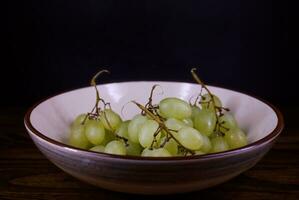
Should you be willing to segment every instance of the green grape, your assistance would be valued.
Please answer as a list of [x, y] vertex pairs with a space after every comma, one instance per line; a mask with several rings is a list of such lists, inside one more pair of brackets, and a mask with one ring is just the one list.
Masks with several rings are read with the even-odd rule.
[[90, 144], [84, 133], [84, 125], [75, 125], [77, 126], [72, 126], [70, 131], [69, 144], [73, 146], [78, 148], [87, 149], [90, 145]]
[[105, 153], [120, 155], [126, 155], [126, 148], [124, 142], [116, 140], [114, 140], [110, 142], [106, 145], [105, 149]]
[[101, 145], [105, 145], [104, 146], [110, 142], [117, 139], [116, 138], [116, 137], [114, 133], [108, 130], [105, 130], [105, 137], [101, 144]]
[[182, 127], [178, 132], [176, 136], [176, 139], [185, 147], [191, 150], [198, 150], [202, 147], [204, 140], [201, 134], [195, 129], [191, 127]]
[[159, 110], [162, 116], [163, 117], [167, 118], [171, 118], [182, 119], [191, 117], [192, 111], [191, 106], [186, 102], [180, 99], [176, 98], [166, 98], [162, 100], [161, 100], [159, 104]]
[[85, 128], [84, 132], [86, 137], [89, 141], [91, 143], [95, 145], [101, 144], [105, 137], [105, 131], [104, 127], [100, 121], [96, 120], [87, 120], [85, 124]]
[[210, 141], [209, 137], [205, 136], [207, 135], [202, 134], [203, 140], [203, 144], [201, 148], [200, 149], [201, 152], [208, 153], [211, 151], [212, 147], [211, 141]]
[[195, 106], [191, 106], [192, 111], [191, 118], [194, 122], [195, 117], [200, 111], [201, 109], [199, 107]]
[[[220, 130], [220, 131], [224, 132], [224, 133], [231, 129], [233, 129], [237, 127], [237, 123], [235, 119], [231, 114], [226, 113], [220, 117], [219, 120], [220, 125], [221, 123]], [[223, 126], [223, 127], [221, 127], [221, 126]], [[226, 127], [224, 128], [223, 128], [224, 127]]]
[[191, 118], [186, 118], [181, 121], [186, 125], [186, 126], [193, 127], [193, 122]]
[[174, 118], [168, 118], [165, 122], [166, 127], [169, 129], [177, 131], [186, 126], [187, 125], [183, 122]]
[[119, 115], [112, 110], [110, 109], [105, 109], [105, 110], [101, 112], [100, 119], [103, 124], [105, 128], [105, 129], [109, 130], [113, 132], [121, 125], [122, 121]]
[[164, 148], [160, 148], [151, 150], [146, 148], [147, 149], [144, 149], [141, 155], [141, 156], [146, 157], [168, 157], [173, 156]]
[[225, 139], [231, 149], [239, 148], [243, 146], [247, 145], [247, 138], [245, 134], [242, 130], [238, 128], [233, 128], [235, 129], [231, 129], [225, 133]]
[[122, 123], [116, 131], [116, 133], [117, 135], [127, 139], [129, 138], [128, 133], [128, 126], [130, 122], [130, 120], [129, 120], [122, 122]]
[[129, 140], [130, 140], [135, 143], [139, 143], [138, 136], [138, 132], [141, 126], [144, 122], [148, 120], [147, 117], [146, 117], [142, 115], [136, 115], [130, 122], [128, 126], [128, 132]]
[[128, 155], [136, 156], [140, 156], [143, 149], [139, 144], [131, 142], [132, 141], [128, 141], [128, 145], [126, 146], [127, 154]]
[[213, 138], [211, 139], [212, 147], [212, 151], [210, 152], [217, 153], [215, 152], [220, 152], [229, 150], [229, 147], [225, 139], [223, 138], [225, 137], [219, 136]]
[[203, 109], [198, 112], [194, 120], [194, 126], [199, 132], [204, 134], [208, 136], [210, 136], [213, 132], [215, 128], [216, 122], [216, 116], [214, 112], [210, 110], [204, 109]]
[[80, 114], [80, 116], [79, 114], [73, 122], [72, 121], [72, 126], [76, 126], [82, 124], [82, 123], [86, 117], [86, 114]]
[[[202, 104], [201, 104], [203, 109], [212, 109], [213, 111], [214, 107], [211, 101], [211, 97], [208, 93], [204, 95], [203, 95], [201, 99]], [[215, 95], [213, 95], [214, 100], [216, 108], [217, 107], [222, 107], [222, 104], [220, 99]]]
[[195, 155], [202, 155], [207, 154], [205, 152], [197, 150], [196, 152], [195, 150]]
[[[138, 140], [142, 147], [147, 148], [148, 146], [149, 148], [152, 143], [154, 139], [154, 135], [158, 128], [159, 128], [159, 124], [156, 121], [152, 120], [147, 120], [141, 125], [139, 130], [138, 133]], [[156, 137], [157, 140], [160, 136], [160, 132]]]
[[[177, 142], [173, 139], [172, 138], [168, 141], [167, 141], [163, 148], [165, 148], [170, 154], [174, 156], [177, 155], [178, 151], [178, 146]], [[167, 137], [163, 137], [160, 142], [160, 144], [164, 143], [164, 142], [166, 138]]]
[[160, 138], [158, 138], [158, 141], [160, 141], [162, 137], [165, 137], [166, 135], [165, 129], [164, 131], [163, 128], [160, 132]]
[[89, 149], [91, 151], [100, 152], [104, 152], [105, 151], [105, 147], [102, 145], [97, 145], [99, 146], [95, 146]]

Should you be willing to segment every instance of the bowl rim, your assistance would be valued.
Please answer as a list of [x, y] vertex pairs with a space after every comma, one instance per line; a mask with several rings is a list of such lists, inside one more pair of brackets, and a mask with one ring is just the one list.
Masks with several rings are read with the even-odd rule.
[[[106, 158], [113, 158], [117, 159], [128, 160], [155, 161], [159, 161], [163, 160], [168, 161], [176, 161], [201, 160], [211, 159], [226, 156], [237, 154], [248, 151], [264, 144], [269, 143], [279, 136], [282, 131], [284, 127], [284, 119], [282, 114], [280, 110], [276, 107], [267, 101], [255, 95], [250, 94], [237, 90], [210, 84], [209, 83], [208, 87], [213, 87], [221, 89], [224, 89], [240, 93], [241, 94], [249, 96], [258, 100], [269, 106], [273, 110], [276, 115], [278, 120], [276, 126], [273, 131], [268, 134], [264, 137], [254, 142], [242, 147], [234, 149], [216, 153], [210, 153], [202, 155], [179, 156], [165, 157], [148, 157], [125, 155], [119, 155], [109, 154], [102, 152], [96, 152], [83, 149], [72, 146], [53, 139], [43, 134], [36, 129], [32, 124], [30, 118], [32, 113], [35, 108], [44, 102], [52, 98], [63, 94], [69, 92], [75, 91], [77, 90], [90, 88], [91, 86], [84, 87], [68, 90], [51, 95], [42, 99], [29, 108], [26, 113], [24, 119], [24, 124], [27, 129], [36, 136], [44, 141], [63, 148], [71, 150], [75, 150], [82, 153], [87, 153], [94, 156], [95, 155], [102, 156]], [[99, 84], [96, 86], [101, 86], [113, 84], [128, 83], [156, 82], [173, 83], [180, 84], [184, 83], [189, 84], [197, 84], [189, 82], [169, 81], [150, 81], [133, 81], [113, 82], [109, 83]], [[30, 137], [30, 134], [27, 130], [27, 133]]]

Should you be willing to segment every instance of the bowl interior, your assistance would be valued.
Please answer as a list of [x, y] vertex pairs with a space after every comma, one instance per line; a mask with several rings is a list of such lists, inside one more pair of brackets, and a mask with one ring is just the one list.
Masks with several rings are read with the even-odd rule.
[[[75, 117], [80, 114], [89, 111], [93, 108], [95, 101], [95, 91], [93, 87], [88, 87], [75, 90], [58, 95], [48, 99], [35, 107], [30, 116], [30, 120], [33, 127], [46, 136], [50, 138], [63, 143], [67, 143], [68, 139], [68, 129], [70, 124]], [[154, 84], [158, 84], [162, 87], [156, 89], [153, 100], [156, 104], [162, 99], [166, 97], [177, 97], [189, 101], [190, 98], [196, 96], [199, 92], [200, 86], [196, 84], [175, 82], [129, 82], [105, 84], [98, 86], [101, 97], [111, 104], [113, 110], [120, 113], [124, 105], [122, 119], [129, 119], [141, 111], [132, 103], [127, 103], [134, 100], [143, 104], [146, 103], [151, 89]], [[229, 108], [237, 120], [241, 128], [246, 131], [250, 143], [254, 142], [265, 137], [274, 130], [277, 125], [278, 121], [277, 115], [271, 107], [259, 100], [245, 94], [226, 89], [210, 86], [210, 90], [222, 100], [224, 106]]]

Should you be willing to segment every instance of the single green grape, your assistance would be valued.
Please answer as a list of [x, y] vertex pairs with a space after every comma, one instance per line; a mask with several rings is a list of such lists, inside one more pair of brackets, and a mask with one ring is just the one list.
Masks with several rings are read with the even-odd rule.
[[101, 112], [100, 119], [103, 124], [105, 128], [105, 129], [109, 130], [113, 132], [121, 125], [122, 121], [122, 120], [119, 115], [112, 110], [110, 109], [105, 109], [105, 110]]
[[223, 136], [216, 136], [218, 137], [213, 137], [211, 140], [212, 145], [212, 149], [211, 152], [216, 153], [216, 152], [220, 152], [229, 150], [229, 147], [226, 141]]
[[140, 145], [141, 144], [134, 143], [130, 141], [128, 141], [128, 145], [126, 146], [127, 154], [128, 155], [136, 156], [140, 156], [143, 149]]
[[[154, 135], [158, 128], [159, 128], [159, 124], [156, 121], [152, 120], [147, 120], [141, 125], [139, 130], [138, 133], [138, 140], [142, 147], [147, 148], [148, 146], [149, 148], [152, 143], [154, 139]], [[156, 139], [160, 138], [160, 133], [158, 133], [156, 137]]]
[[193, 127], [193, 122], [191, 118], [184, 118], [186, 119], [182, 119], [182, 121], [186, 126]]
[[[210, 94], [206, 93], [208, 94], [204, 94], [201, 99], [201, 103], [202, 103], [201, 105], [203, 109], [212, 109], [213, 111], [214, 107], [211, 101], [211, 97]], [[215, 95], [213, 95], [213, 97], [215, 104], [216, 107], [222, 107], [222, 103], [220, 99]]]
[[200, 149], [201, 152], [208, 153], [211, 151], [212, 147], [211, 141], [210, 141], [209, 137], [203, 134], [202, 133], [203, 140], [203, 144], [201, 148]]
[[105, 146], [101, 145], [96, 145], [98, 146], [95, 146], [89, 149], [91, 151], [100, 152], [104, 152], [105, 150]]
[[194, 121], [194, 125], [195, 129], [196, 129], [201, 133], [206, 134], [204, 135], [210, 136], [213, 132], [215, 128], [216, 124], [216, 116], [214, 112], [210, 110], [206, 109], [203, 109], [199, 111], [195, 117]]
[[105, 149], [105, 153], [111, 154], [122, 155], [126, 155], [126, 148], [124, 142], [116, 140], [114, 140], [110, 142], [106, 145]]
[[202, 147], [204, 140], [201, 134], [195, 129], [191, 127], [182, 127], [178, 132], [176, 136], [176, 139], [185, 147], [191, 150], [198, 150]]
[[183, 122], [177, 119], [173, 118], [168, 118], [165, 122], [166, 127], [171, 130], [177, 131], [186, 126], [187, 125]]
[[[225, 113], [225, 114], [219, 117], [219, 123], [222, 125], [218, 128], [220, 128], [220, 131], [224, 133], [231, 129], [233, 129], [237, 127], [237, 123], [235, 119], [231, 114], [227, 113]], [[226, 128], [223, 128], [224, 127]]]
[[192, 111], [191, 118], [194, 122], [195, 117], [200, 111], [201, 109], [199, 107], [195, 106], [191, 106]]
[[[178, 145], [176, 141], [172, 138], [170, 139], [168, 140], [170, 141], [167, 141], [163, 148], [165, 148], [170, 154], [174, 156], [177, 155], [178, 151]], [[164, 142], [166, 139], [166, 137], [163, 137], [160, 142], [160, 144], [164, 143]]]
[[116, 131], [116, 133], [117, 135], [127, 139], [129, 138], [128, 133], [128, 126], [130, 122], [130, 120], [129, 120], [122, 122], [122, 123]]
[[247, 138], [245, 133], [239, 128], [233, 128], [235, 129], [231, 129], [225, 133], [225, 137], [224, 137], [226, 141], [231, 149], [239, 148], [244, 146], [247, 145]]
[[159, 110], [162, 116], [163, 117], [167, 118], [171, 118], [182, 119], [191, 117], [192, 111], [191, 106], [186, 102], [178, 98], [166, 98], [162, 100], [161, 100], [159, 104]]
[[200, 151], [198, 150], [194, 152], [196, 156], [197, 155], [202, 155], [206, 154], [206, 152]]
[[103, 141], [105, 137], [105, 131], [104, 127], [100, 121], [96, 120], [87, 120], [85, 124], [85, 128], [84, 132], [86, 137], [89, 141], [91, 143], [95, 145], [101, 144]]
[[128, 132], [129, 140], [135, 143], [139, 143], [138, 136], [138, 132], [141, 126], [144, 122], [148, 120], [149, 119], [145, 116], [141, 115], [136, 115], [129, 123], [128, 128]]
[[141, 155], [141, 156], [146, 157], [168, 157], [173, 156], [164, 148], [152, 149], [152, 150], [145, 148], [147, 149], [144, 149]]
[[70, 131], [69, 144], [75, 147], [85, 149], [89, 148], [91, 145], [85, 135], [84, 130], [84, 125], [79, 125], [81, 124], [74, 126], [71, 127]]
[[72, 127], [73, 126], [81, 125], [85, 118], [86, 118], [86, 114], [81, 114], [79, 115], [78, 115], [72, 123]]

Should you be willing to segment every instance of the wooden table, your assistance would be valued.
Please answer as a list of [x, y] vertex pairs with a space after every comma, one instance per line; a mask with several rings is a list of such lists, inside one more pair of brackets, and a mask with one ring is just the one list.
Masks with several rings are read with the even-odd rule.
[[[4, 107], [0, 109], [0, 199], [53, 199], [57, 200], [74, 199], [129, 199], [159, 199], [161, 196], [144, 196], [118, 193], [101, 189], [91, 186], [73, 178], [56, 167], [45, 158], [37, 149], [27, 134], [23, 124], [23, 117], [27, 108]], [[299, 108], [290, 107], [282, 109], [285, 118], [286, 126], [282, 134], [273, 148], [256, 166], [232, 180], [218, 186], [206, 190], [184, 194], [166, 196], [161, 197], [165, 199], [174, 199], [179, 198], [184, 199], [268, 199], [272, 200], [293, 199], [299, 199]]]

